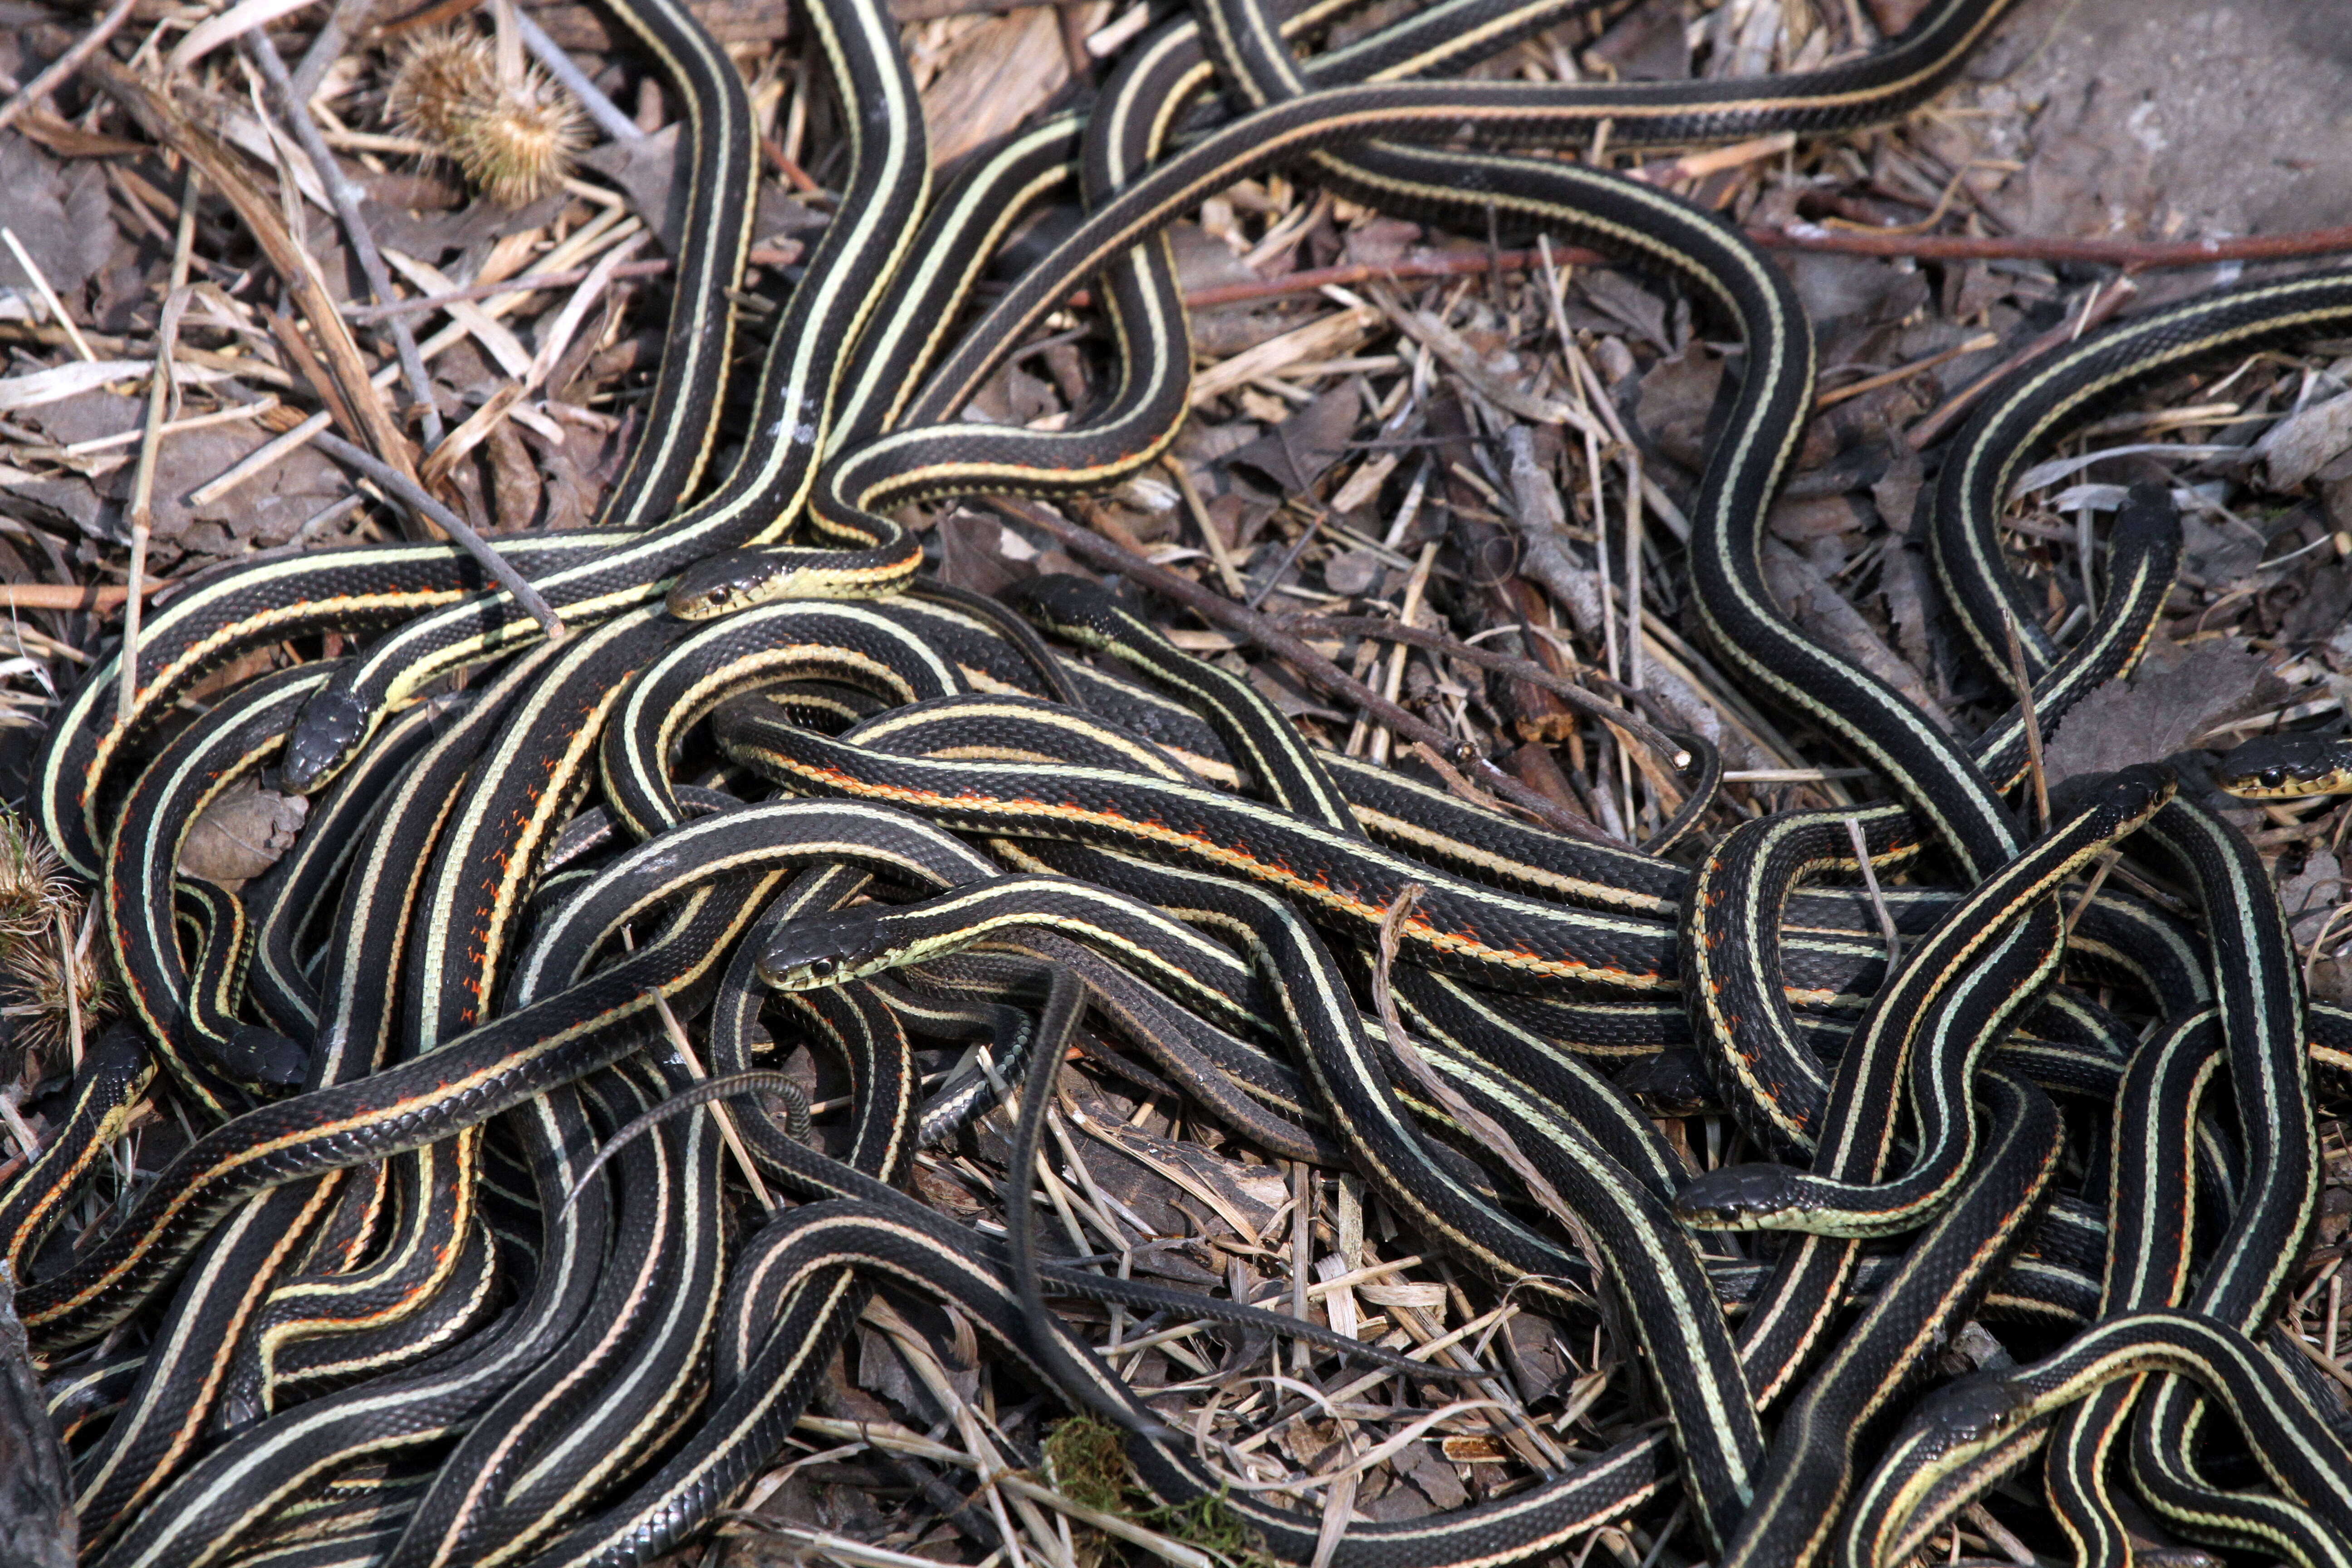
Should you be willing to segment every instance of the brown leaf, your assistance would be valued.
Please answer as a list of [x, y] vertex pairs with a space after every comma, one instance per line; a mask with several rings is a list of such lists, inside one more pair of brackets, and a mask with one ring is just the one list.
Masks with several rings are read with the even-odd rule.
[[560, 190], [519, 208], [507, 208], [493, 201], [475, 201], [451, 208], [420, 204], [415, 209], [373, 195], [362, 203], [362, 215], [380, 245], [411, 255], [428, 258], [491, 242], [510, 234], [529, 232], [551, 223], [572, 198], [568, 191]]
[[1706, 426], [1723, 376], [1722, 360], [1703, 346], [1694, 342], [1684, 353], [1660, 360], [1643, 378], [1635, 408], [1636, 422], [1662, 454], [1694, 472], [1704, 466], [1707, 455]]
[[249, 776], [236, 783], [215, 798], [190, 826], [181, 852], [180, 868], [183, 873], [232, 887], [268, 869], [293, 845], [307, 814], [307, 800], [263, 789], [256, 778]]
[[1009, 531], [994, 518], [960, 510], [942, 521], [938, 527], [943, 551], [939, 574], [947, 584], [991, 595], [1013, 583], [1035, 574], [1035, 567], [1025, 561], [1016, 561], [1008, 554], [1005, 542]]
[[1927, 287], [1919, 273], [1899, 271], [1885, 259], [1825, 252], [1800, 252], [1777, 258], [1790, 278], [1819, 332], [1826, 336], [1836, 323], [1847, 321], [1877, 322], [1897, 321], [1927, 302]]
[[[1440, 1459], [1426, 1444], [1415, 1442], [1399, 1456], [1397, 1465], [1437, 1509], [1449, 1510], [1461, 1508], [1469, 1501], [1469, 1493], [1452, 1466]], [[1400, 1510], [1383, 1515], [1388, 1518], [1418, 1517], [1414, 1513]]]
[[933, 167], [943, 166], [1013, 130], [1069, 81], [1069, 68], [1057, 12], [1039, 5], [985, 19], [957, 37], [944, 52], [944, 63], [921, 93]]
[[525, 444], [513, 424], [502, 423], [493, 428], [484, 443], [491, 472], [494, 509], [498, 523], [502, 531], [529, 528], [535, 519], [542, 490], [538, 470]]
[[2292, 489], [2352, 447], [2352, 392], [2308, 406], [2273, 425], [2255, 444], [2254, 451], [2265, 459], [2269, 479], [2274, 489]]
[[2265, 539], [2247, 524], [2228, 517], [2213, 522], [2192, 511], [2183, 511], [2180, 520], [2182, 533], [2182, 562], [2184, 569], [2200, 581], [2217, 589], [2235, 582], [2256, 566], [2265, 548]]
[[1305, 492], [1345, 454], [1363, 405], [1356, 386], [1351, 383], [1320, 395], [1260, 438], [1233, 451], [1224, 458], [1228, 467], [1241, 469], [1244, 479], [1277, 495]]
[[680, 174], [690, 174], [690, 150], [682, 148], [679, 126], [675, 123], [640, 140], [627, 142], [611, 142], [593, 148], [579, 159], [583, 166], [607, 175], [625, 192], [638, 216], [657, 233], [664, 249], [675, 257], [684, 220], [685, 196], [688, 183]]
[[1949, 729], [1950, 720], [1927, 688], [1918, 671], [1898, 656], [1867, 622], [1810, 563], [1773, 539], [1767, 539], [1761, 554], [1766, 581], [1777, 603], [1787, 605], [1795, 622], [1828, 646], [1864, 667], [1906, 697], [1940, 727]]
[[1633, 334], [1653, 343], [1664, 353], [1671, 348], [1664, 305], [1660, 299], [1631, 276], [1610, 268], [1585, 269], [1578, 283], [1582, 296], [1601, 314], [1621, 323]]
[[2212, 728], [2265, 707], [2277, 683], [2266, 658], [2229, 640], [2216, 639], [2179, 651], [2162, 668], [2156, 668], [2158, 650], [2153, 648], [2140, 674], [2128, 683], [2115, 682], [2084, 697], [2065, 717], [2045, 752], [2045, 765], [2053, 786], [2074, 777], [2107, 773], [2135, 763], [2158, 761], [2191, 745]]
[[[103, 174], [94, 166], [82, 165], [68, 173], [18, 135], [0, 136], [0, 223], [11, 230], [70, 310], [79, 313], [78, 295], [88, 279], [108, 262], [114, 238]], [[13, 255], [0, 249], [0, 285], [27, 289], [32, 285]]]
[[1590, 65], [1612, 67], [1620, 77], [1650, 79], [1683, 79], [1690, 76], [1690, 57], [1685, 27], [1684, 9], [1677, 0], [1649, 0], [1613, 24], [1598, 42], [1583, 52]]
[[1380, 557], [1370, 549], [1358, 548], [1336, 553], [1325, 563], [1323, 574], [1326, 585], [1330, 592], [1352, 596], [1363, 594], [1376, 581], [1384, 567]]
[[[351, 490], [341, 471], [308, 447], [288, 453], [266, 471], [204, 507], [192, 506], [186, 497], [272, 437], [258, 421], [182, 431], [163, 438], [156, 459], [152, 522], [155, 536], [205, 554], [241, 553], [249, 547], [271, 547], [290, 541], [302, 523]], [[90, 480], [64, 476], [11, 483], [11, 492], [63, 514], [92, 537], [120, 541], [124, 535], [123, 513], [134, 478], [136, 447], [121, 446], [91, 455]], [[145, 401], [99, 390], [23, 412], [17, 418], [62, 447], [140, 428]]]
[[2347, 882], [2336, 856], [2324, 849], [2310, 853], [2302, 869], [2280, 880], [2279, 896], [2295, 942], [2303, 945], [2315, 941], [2338, 905], [2347, 901]]

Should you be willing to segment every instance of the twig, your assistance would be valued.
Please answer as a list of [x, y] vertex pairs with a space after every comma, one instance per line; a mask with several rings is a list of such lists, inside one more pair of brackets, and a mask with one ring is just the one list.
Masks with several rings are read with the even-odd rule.
[[2084, 910], [2092, 903], [2116, 866], [2121, 855], [2120, 849], [2111, 847], [2103, 853], [2083, 892], [2068, 911], [2065, 925], [2066, 939], [2072, 941], [2075, 925]]
[[[2023, 259], [2118, 266], [2136, 271], [2236, 261], [2293, 259], [2352, 251], [2352, 225], [2281, 236], [2161, 243], [2035, 237], [1903, 236], [1796, 227], [1748, 229], [1747, 237], [1765, 248], [1831, 252], [1926, 259]], [[1189, 308], [1252, 301], [1368, 282], [1421, 280], [1486, 271], [1492, 266], [1511, 273], [1541, 268], [1537, 250], [1476, 254], [1407, 259], [1385, 265], [1356, 264], [1303, 270], [1259, 282], [1221, 285], [1187, 293], [1183, 300]], [[1623, 259], [1584, 248], [1555, 246], [1550, 251], [1556, 262], [1567, 265], [1614, 265]], [[1073, 307], [1084, 308], [1092, 299], [1083, 290], [1070, 297]]]
[[1170, 452], [1161, 462], [1173, 479], [1230, 597], [1237, 601], [1247, 597], [1246, 584], [1241, 579], [1215, 520], [1211, 517], [1181, 458]]
[[1969, 353], [1999, 346], [1999, 335], [1988, 331], [1923, 358], [1820, 395], [1815, 401], [1816, 414], [1861, 395], [1898, 383]]
[[[1425, 543], [1404, 588], [1399, 619], [1401, 625], [1411, 625], [1420, 610], [1429, 577], [1441, 541], [1433, 537]], [[1393, 705], [1402, 689], [1403, 674], [1410, 659], [1410, 650], [1401, 643], [1394, 647], [1381, 695]], [[1372, 739], [1369, 751], [1372, 761], [1379, 765], [1387, 763], [1394, 737], [1393, 731], [1383, 726]]]
[[1865, 833], [1859, 818], [1848, 816], [1844, 822], [1856, 856], [1859, 869], [1880, 925], [1886, 950], [1887, 973], [1891, 979], [1900, 963], [1901, 943], [1899, 930], [1885, 900], [1868, 848]]
[[1412, 645], [1546, 689], [1592, 719], [1620, 727], [1680, 769], [1689, 766], [1690, 754], [1673, 739], [1642, 719], [1602, 700], [1537, 661], [1481, 647], [1430, 629], [1404, 626], [1398, 621], [1370, 616], [1298, 616], [1281, 618], [1282, 624], [1297, 632], [1326, 631], [1344, 636], [1362, 636]]
[[[305, 104], [295, 92], [283, 60], [264, 29], [257, 28], [240, 37], [239, 47], [258, 70], [277, 102], [278, 113], [293, 132], [325, 190], [373, 294], [380, 303], [394, 299], [393, 283], [382, 254], [360, 209], [362, 194], [345, 176]], [[428, 452], [441, 442], [443, 428], [425, 367], [408, 321], [394, 316], [388, 325], [410, 399], [421, 411], [424, 444]]]
[[2084, 331], [2104, 321], [2137, 291], [2127, 277], [2093, 290], [2079, 319], [2063, 322], [2035, 338], [1906, 432], [1905, 440], [1915, 450], [1924, 450], [1969, 411], [1988, 390], [2006, 379], [2014, 370], [2077, 338]]
[[[763, 1208], [772, 1214], [779, 1206], [741, 1138], [730, 1108], [722, 1100], [714, 1100], [708, 1107], [743, 1177]], [[671, 1042], [693, 1079], [700, 1083], [709, 1077], [665, 994], [656, 990], [646, 993], [653, 1000]]]
[[66, 999], [71, 1066], [77, 1074], [81, 1070], [84, 1054], [84, 1026], [79, 996], [79, 944], [65, 906], [59, 905], [56, 910], [55, 921], [59, 942], [60, 970], [67, 979], [63, 988]]
[[0, 237], [81, 359], [86, 362], [95, 362], [98, 356], [67, 311], [62, 301], [42, 270], [10, 228], [0, 226]]
[[646, 134], [601, 91], [554, 39], [518, 5], [508, 8], [524, 46], [562, 86], [571, 93], [595, 121], [614, 141], [625, 143], [644, 141]]
[[[34, 610], [101, 612], [124, 605], [129, 595], [128, 588], [121, 584], [0, 584], [0, 607]], [[169, 580], [152, 580], [141, 584], [142, 597], [175, 584]]]
[[0, 1124], [4, 1124], [21, 1150], [26, 1160], [29, 1162], [37, 1159], [41, 1148], [38, 1137], [22, 1119], [13, 1096], [14, 1090], [0, 1093]]
[[2002, 619], [2010, 672], [2016, 691], [2024, 733], [2034, 807], [2033, 829], [2037, 834], [2046, 830], [2050, 821], [2050, 801], [2043, 759], [2042, 738], [2032, 689], [2014, 618], [2004, 612]]
[[526, 391], [536, 391], [555, 368], [589, 309], [604, 295], [615, 270], [625, 263], [627, 256], [654, 237], [643, 230], [617, 244], [588, 269], [587, 275], [552, 320], [538, 327], [539, 344], [522, 384]]
[[349, 36], [345, 24], [364, 12], [369, 0], [337, 0], [289, 77], [294, 96], [307, 105], [333, 63], [341, 57]]
[[131, 71], [100, 53], [86, 62], [83, 72], [121, 104], [150, 135], [186, 158], [226, 198], [310, 322], [329, 368], [341, 388], [368, 440], [383, 460], [408, 475], [414, 472], [409, 443], [390, 418], [349, 330], [318, 277], [271, 203], [261, 196], [239, 171], [235, 156], [208, 132], [190, 122], [173, 105]]
[[162, 429], [175, 391], [173, 360], [181, 320], [192, 297], [187, 281], [192, 262], [199, 181], [192, 165], [184, 171], [181, 210], [164, 301], [159, 316], [153, 369], [150, 376], [149, 397], [128, 512], [131, 540], [117, 711], [130, 713], [138, 687], [138, 649], [142, 614], [142, 591], [152, 530], [152, 498]]
[[2114, 265], [2135, 270], [2194, 266], [2221, 262], [2300, 258], [2352, 250], [2352, 225], [2278, 236], [2164, 242], [2036, 237], [1902, 236], [1821, 229], [1801, 225], [1783, 229], [1750, 229], [1748, 237], [1768, 247], [1931, 259], [2019, 259]]
[[[550, 290], [580, 283], [588, 277], [592, 268], [583, 268], [540, 273], [527, 273], [499, 280], [468, 285], [433, 294], [393, 300], [380, 305], [349, 304], [341, 311], [348, 321], [362, 324], [396, 315], [436, 310], [455, 303], [475, 301], [506, 294]], [[781, 247], [755, 247], [748, 253], [751, 264], [767, 267], [788, 266], [800, 259], [803, 249], [795, 244]], [[611, 273], [615, 279], [660, 276], [671, 270], [674, 264], [667, 258], [623, 263]]]
[[986, 497], [986, 503], [1003, 516], [1054, 535], [1076, 554], [1163, 594], [1286, 660], [1313, 682], [1362, 708], [1366, 715], [1407, 741], [1426, 743], [1439, 754], [1473, 770], [1478, 783], [1557, 830], [1580, 839], [1598, 841], [1597, 830], [1507, 773], [1467, 742], [1449, 735], [1381, 696], [1270, 619], [1042, 509], [1013, 497]]
[[119, 0], [83, 37], [41, 71], [30, 83], [0, 108], [0, 130], [5, 130], [25, 112], [42, 102], [50, 93], [79, 69], [89, 56], [105, 44], [130, 16], [137, 0]]
[[[252, 451], [189, 495], [192, 505], [204, 506], [280, 461], [289, 453], [307, 444], [330, 423], [330, 415], [321, 411]], [[598, 235], [593, 222], [541, 261], [564, 258], [565, 248], [583, 244], [601, 245], [614, 239], [625, 240], [637, 221], [632, 218]], [[476, 331], [459, 320], [420, 344], [420, 351], [427, 361]], [[555, 267], [546, 270], [523, 273], [516, 281], [526, 290], [538, 289], [545, 279], [562, 277], [585, 278], [586, 271], [574, 274]], [[372, 384], [388, 386], [397, 369], [389, 363], [376, 374]], [[496, 306], [484, 308], [492, 316], [509, 303], [503, 300]]]
[[326, 455], [358, 470], [404, 509], [437, 525], [478, 562], [490, 575], [540, 625], [551, 640], [565, 636], [565, 625], [545, 598], [466, 521], [425, 491], [416, 481], [353, 444], [322, 431], [312, 437], [312, 444]]

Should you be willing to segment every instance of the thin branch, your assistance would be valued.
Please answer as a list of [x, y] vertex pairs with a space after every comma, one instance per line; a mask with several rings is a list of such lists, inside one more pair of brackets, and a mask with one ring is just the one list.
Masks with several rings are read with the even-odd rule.
[[1012, 520], [1049, 532], [1077, 554], [1163, 594], [1292, 664], [1308, 679], [1359, 706], [1369, 719], [1385, 726], [1409, 742], [1420, 742], [1475, 773], [1476, 782], [1561, 833], [1588, 841], [1610, 843], [1594, 827], [1517, 780], [1473, 748], [1378, 694], [1272, 620], [1038, 507], [1013, 497], [986, 497], [986, 504]]
[[625, 143], [644, 141], [646, 133], [615, 106], [543, 28], [519, 5], [508, 8], [523, 44], [557, 81], [578, 100], [593, 120], [614, 141]]
[[125, 599], [126, 609], [120, 667], [118, 711], [131, 712], [138, 686], [138, 647], [141, 628], [142, 592], [152, 531], [152, 498], [162, 431], [174, 395], [173, 354], [181, 321], [193, 295], [188, 286], [200, 184], [197, 172], [191, 165], [183, 171], [182, 205], [164, 300], [159, 317], [154, 361], [128, 515], [131, 536]]
[[1969, 411], [1984, 394], [2020, 367], [2079, 337], [2081, 333], [2106, 321], [2138, 290], [2127, 277], [2095, 289], [2085, 300], [2083, 310], [2033, 339], [1905, 432], [1905, 441], [1915, 450], [1924, 450]]
[[0, 105], [0, 130], [5, 130], [27, 110], [40, 104], [61, 84], [80, 69], [84, 62], [110, 38], [131, 14], [137, 0], [119, 0], [85, 35], [36, 77], [34, 80], [4, 105]]
[[[520, 274], [512, 278], [469, 285], [430, 295], [396, 300], [378, 305], [349, 304], [341, 310], [346, 320], [362, 324], [397, 315], [435, 310], [454, 303], [476, 301], [506, 294], [551, 289], [583, 282], [593, 268], [581, 268], [551, 272]], [[790, 266], [800, 259], [804, 250], [794, 242], [782, 247], [754, 247], [748, 254], [751, 264], [765, 267]], [[673, 269], [673, 261], [664, 258], [622, 264], [613, 270], [614, 279], [661, 276]]]
[[[328, 195], [372, 293], [381, 304], [394, 300], [394, 286], [383, 258], [361, 210], [362, 192], [346, 178], [305, 104], [296, 93], [282, 59], [264, 29], [257, 28], [239, 38], [240, 47], [259, 71], [276, 101], [278, 113], [294, 133]], [[392, 317], [388, 324], [410, 399], [421, 411], [425, 446], [428, 451], [439, 444], [443, 432], [429, 378], [414, 334], [404, 317]]]
[[[1750, 228], [1747, 237], [1765, 248], [1930, 259], [2018, 259], [2112, 265], [2136, 271], [2238, 261], [2295, 259], [2352, 251], [2352, 225], [2279, 236], [2172, 242], [2147, 242], [2023, 236], [2004, 237], [1906, 235], [1836, 231], [1800, 226], [1785, 229]], [[1432, 279], [1498, 268], [1506, 273], [1537, 269], [1543, 264], [1539, 251], [1527, 250], [1414, 258], [1384, 265], [1356, 264], [1303, 270], [1263, 281], [1223, 285], [1195, 290], [1183, 297], [1189, 309], [1256, 300], [1375, 281]], [[1579, 247], [1553, 247], [1553, 259], [1562, 265], [1614, 265], [1622, 258]], [[1083, 291], [1071, 297], [1071, 305], [1082, 308], [1092, 301]]]
[[100, 52], [86, 62], [83, 73], [123, 106], [151, 137], [189, 160], [228, 201], [317, 335], [320, 353], [371, 444], [385, 462], [396, 465], [404, 474], [414, 470], [411, 447], [377, 395], [365, 363], [334, 303], [273, 205], [247, 180], [236, 156], [209, 132], [189, 121], [165, 98], [126, 68]]
[[[0, 607], [28, 610], [103, 612], [123, 605], [129, 597], [128, 586], [113, 584], [0, 584]], [[143, 597], [174, 584], [167, 580], [146, 580], [140, 584]]]
[[417, 482], [355, 445], [322, 431], [310, 438], [313, 445], [329, 457], [356, 469], [404, 509], [439, 527], [478, 561], [498, 584], [554, 639], [565, 635], [564, 623], [541, 595], [476, 531], [457, 514], [429, 495]]
[[1381, 617], [1302, 616], [1283, 617], [1281, 623], [1297, 631], [1329, 631], [1343, 636], [1365, 636], [1423, 648], [1538, 687], [1556, 695], [1588, 717], [1622, 728], [1678, 769], [1689, 766], [1688, 750], [1642, 719], [1602, 700], [1536, 661], [1477, 647], [1440, 633]]

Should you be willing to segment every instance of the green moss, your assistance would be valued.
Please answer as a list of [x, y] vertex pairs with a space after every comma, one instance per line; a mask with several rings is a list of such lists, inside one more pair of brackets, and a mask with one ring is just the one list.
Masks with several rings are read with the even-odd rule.
[[1221, 1493], [1201, 1497], [1182, 1505], [1160, 1505], [1135, 1514], [1138, 1521], [1175, 1539], [1226, 1560], [1240, 1568], [1277, 1568], [1274, 1559], [1260, 1549], [1249, 1526]]
[[1278, 1568], [1273, 1559], [1257, 1547], [1248, 1524], [1222, 1494], [1202, 1497], [1181, 1505], [1155, 1504], [1131, 1481], [1125, 1453], [1125, 1435], [1117, 1427], [1087, 1415], [1074, 1415], [1056, 1425], [1045, 1444], [1048, 1471], [1057, 1489], [1075, 1503], [1101, 1512], [1119, 1515], [1217, 1557], [1239, 1568]]
[[1044, 1447], [1049, 1473], [1058, 1491], [1081, 1506], [1107, 1513], [1124, 1513], [1128, 1487], [1123, 1436], [1116, 1426], [1082, 1414], [1066, 1418], [1050, 1433]]

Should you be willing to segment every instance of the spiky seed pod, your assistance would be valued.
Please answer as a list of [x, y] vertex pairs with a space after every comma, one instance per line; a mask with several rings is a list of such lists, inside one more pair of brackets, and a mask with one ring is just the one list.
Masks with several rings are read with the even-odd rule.
[[570, 171], [572, 158], [586, 142], [584, 120], [572, 98], [533, 64], [501, 74], [493, 40], [469, 29], [427, 33], [410, 45], [397, 67], [386, 96], [386, 118], [396, 129], [455, 162], [471, 184], [502, 205], [512, 206], [530, 202]]
[[[118, 1010], [119, 991], [99, 941], [76, 952], [63, 939], [64, 933], [53, 924], [46, 934], [21, 936], [8, 942], [0, 963], [0, 991], [6, 994], [0, 1014], [11, 1019], [16, 1043], [46, 1056], [68, 1039], [77, 1004], [84, 1037], [90, 1037]], [[79, 928], [79, 910], [69, 910], [67, 931]], [[72, 1005], [68, 1000], [68, 973], [74, 995]]]
[[75, 891], [52, 847], [32, 826], [12, 812], [0, 810], [0, 942], [54, 932], [58, 910], [77, 903]]
[[399, 133], [443, 149], [455, 138], [459, 123], [474, 110], [469, 108], [497, 90], [494, 49], [489, 39], [469, 29], [435, 29], [411, 39], [395, 66], [386, 94], [385, 119]]
[[572, 99], [534, 66], [525, 72], [520, 84], [500, 93], [493, 109], [473, 120], [455, 144], [457, 158], [477, 185], [500, 204], [515, 207], [530, 202], [569, 173], [572, 158], [585, 144], [584, 121]]

